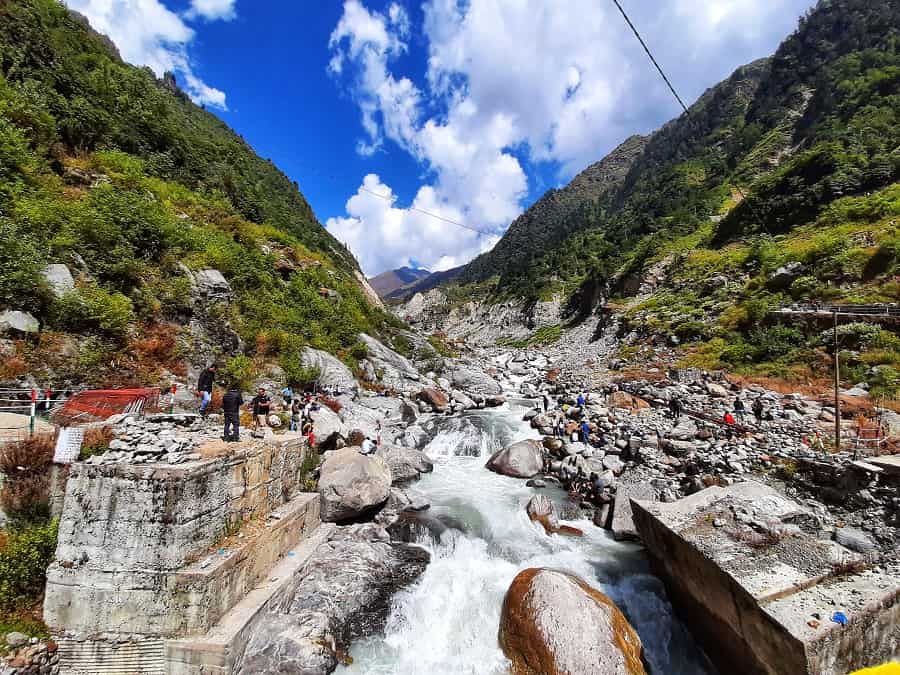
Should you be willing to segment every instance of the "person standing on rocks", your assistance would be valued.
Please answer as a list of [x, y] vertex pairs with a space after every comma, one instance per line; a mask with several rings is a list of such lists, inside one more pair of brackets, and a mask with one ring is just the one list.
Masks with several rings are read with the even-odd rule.
[[292, 388], [289, 383], [282, 389], [281, 393], [283, 401], [283, 409], [287, 411], [287, 410], [291, 410], [294, 397], [294, 393]]
[[561, 413], [557, 418], [555, 428], [555, 432], [557, 437], [561, 438], [565, 438], [565, 423], [564, 418]]
[[583, 408], [585, 405], [586, 400], [584, 394], [579, 394], [576, 400], [576, 403], [579, 408]]
[[745, 404], [739, 395], [734, 402], [734, 411], [738, 419], [742, 424], [744, 421], [744, 419], [746, 412]]
[[291, 417], [289, 427], [289, 431], [295, 431], [299, 430], [302, 419], [302, 414], [303, 410], [299, 398], [294, 398], [291, 404]]
[[250, 401], [253, 407], [254, 425], [255, 431], [267, 426], [267, 419], [271, 409], [271, 400], [267, 393], [265, 388], [260, 387], [256, 396]]
[[548, 412], [550, 404], [550, 399], [549, 397], [545, 392], [542, 396], [543, 407], [544, 413]]
[[216, 370], [215, 364], [211, 364], [205, 369], [201, 373], [198, 379], [197, 393], [201, 400], [199, 411], [200, 415], [205, 416], [207, 413], [207, 409], [211, 401]]
[[235, 442], [240, 440], [240, 409], [244, 402], [240, 391], [236, 387], [231, 387], [224, 396], [222, 402], [222, 406], [224, 418], [224, 423], [223, 440], [231, 442]]
[[590, 434], [590, 426], [587, 420], [583, 420], [580, 426], [581, 436], [581, 441], [586, 444], [589, 444]]
[[753, 402], [751, 408], [758, 425], [763, 420], [764, 414], [764, 409], [761, 397], [757, 397]]
[[680, 399], [676, 396], [672, 396], [669, 401], [669, 409], [672, 415], [673, 419], [677, 422], [680, 418], [682, 411], [682, 404]]

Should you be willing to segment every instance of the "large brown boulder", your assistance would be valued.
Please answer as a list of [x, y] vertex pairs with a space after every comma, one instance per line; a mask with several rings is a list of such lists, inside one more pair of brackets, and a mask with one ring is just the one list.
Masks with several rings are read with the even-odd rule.
[[555, 534], [559, 534], [569, 536], [583, 536], [583, 532], [577, 528], [565, 525], [560, 526], [556, 516], [552, 500], [547, 495], [535, 495], [528, 503], [526, 507], [526, 511], [531, 521], [540, 523], [548, 535]]
[[642, 660], [642, 644], [637, 634], [614, 603], [605, 595], [574, 575], [544, 568], [529, 568], [518, 574], [507, 591], [502, 607], [499, 637], [500, 646], [512, 663], [511, 674], [516, 675], [647, 675]]
[[423, 389], [417, 394], [417, 398], [429, 404], [437, 410], [445, 410], [449, 404], [449, 399], [447, 395], [438, 389], [433, 387], [428, 387]]
[[623, 391], [615, 391], [609, 395], [607, 403], [610, 407], [622, 409], [644, 409], [650, 407], [648, 402], [643, 399]]
[[540, 473], [543, 467], [542, 446], [540, 441], [528, 439], [513, 444], [493, 454], [486, 464], [487, 468], [494, 472], [509, 476], [521, 478], [530, 478]]

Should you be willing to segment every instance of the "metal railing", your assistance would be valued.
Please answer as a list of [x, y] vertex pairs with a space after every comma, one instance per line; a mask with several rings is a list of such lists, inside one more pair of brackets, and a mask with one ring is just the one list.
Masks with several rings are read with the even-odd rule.
[[792, 314], [829, 314], [871, 316], [881, 316], [900, 317], [900, 305], [894, 304], [856, 304], [834, 305], [810, 304], [783, 304], [778, 306], [774, 306], [769, 310], [774, 313]]

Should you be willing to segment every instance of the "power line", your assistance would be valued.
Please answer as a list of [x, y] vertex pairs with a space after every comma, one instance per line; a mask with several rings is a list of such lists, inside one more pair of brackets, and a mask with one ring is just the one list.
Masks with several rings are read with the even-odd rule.
[[[673, 95], [683, 110], [685, 114], [690, 115], [689, 111], [687, 107], [669, 79], [657, 61], [639, 32], [618, 0], [612, 0], [641, 45], [652, 63], [655, 67]], [[739, 185], [733, 185], [741, 197], [742, 201], [745, 202], [752, 212], [759, 225], [768, 232], [768, 229], [747, 196]]]
[[[484, 235], [491, 236], [495, 235], [492, 232], [462, 223], [414, 206], [408, 206], [405, 210], [418, 212], [453, 225], [473, 231]], [[368, 189], [360, 185], [359, 190], [393, 203], [395, 198], [389, 195], [383, 195]]]

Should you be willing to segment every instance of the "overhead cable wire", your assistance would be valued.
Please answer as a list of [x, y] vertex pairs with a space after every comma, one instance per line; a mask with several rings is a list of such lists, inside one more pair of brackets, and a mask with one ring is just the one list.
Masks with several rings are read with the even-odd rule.
[[[453, 220], [426, 210], [410, 205], [405, 210], [417, 212], [456, 226], [473, 231], [477, 233], [489, 236], [494, 236], [493, 232], [485, 230]], [[380, 194], [364, 187], [360, 185], [359, 190], [393, 203], [395, 200], [394, 196]]]
[[[612, 0], [641, 45], [652, 63], [686, 115], [690, 114], [687, 107], [668, 77], [654, 56], [638, 30], [621, 4], [619, 0]], [[734, 187], [753, 214], [759, 225], [768, 232], [768, 230], [755, 208], [739, 185], [735, 183]]]

